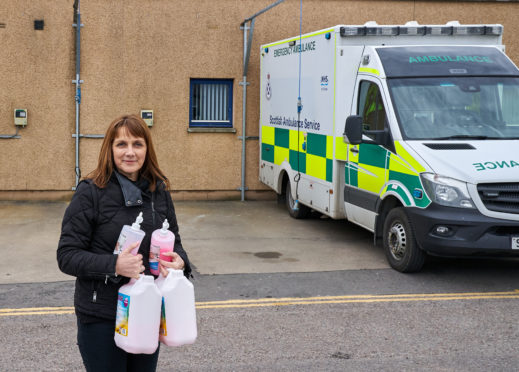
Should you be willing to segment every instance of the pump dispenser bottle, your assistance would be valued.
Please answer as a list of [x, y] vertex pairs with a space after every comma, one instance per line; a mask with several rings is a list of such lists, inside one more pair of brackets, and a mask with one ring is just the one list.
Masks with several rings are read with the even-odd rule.
[[159, 267], [159, 258], [166, 261], [171, 262], [172, 258], [168, 256], [163, 255], [164, 252], [172, 252], [174, 248], [175, 236], [169, 229], [168, 231], [169, 225], [167, 218], [163, 223], [162, 229], [155, 230], [152, 234], [151, 240], [149, 262], [151, 274], [158, 275], [160, 274]]
[[145, 232], [140, 229], [140, 225], [143, 221], [142, 212], [140, 212], [135, 221], [132, 225], [124, 225], [122, 229], [115, 248], [114, 254], [119, 254], [130, 245], [136, 242], [140, 243], [130, 252], [134, 255], [137, 254], [140, 244], [145, 236]]

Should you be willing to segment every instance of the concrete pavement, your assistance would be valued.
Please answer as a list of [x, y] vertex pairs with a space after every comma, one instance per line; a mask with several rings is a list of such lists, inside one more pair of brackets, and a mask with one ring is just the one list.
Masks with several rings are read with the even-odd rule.
[[[290, 217], [283, 206], [273, 201], [177, 201], [175, 205], [183, 244], [197, 272], [203, 274], [271, 273], [280, 272], [312, 272], [342, 270], [388, 268], [382, 250], [373, 246], [371, 233], [345, 221], [337, 221], [317, 216], [304, 220], [296, 220]], [[0, 284], [61, 281], [74, 279], [60, 272], [56, 262], [56, 249], [59, 238], [62, 218], [68, 203], [64, 202], [43, 203], [31, 202], [0, 202], [0, 249], [3, 258], [0, 262]]]

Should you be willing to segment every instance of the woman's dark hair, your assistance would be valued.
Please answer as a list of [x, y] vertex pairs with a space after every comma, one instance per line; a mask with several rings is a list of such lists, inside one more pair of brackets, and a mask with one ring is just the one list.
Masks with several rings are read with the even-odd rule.
[[119, 130], [125, 130], [134, 137], [143, 138], [145, 141], [147, 149], [146, 153], [146, 157], [142, 167], [139, 172], [139, 176], [149, 181], [151, 191], [155, 190], [158, 183], [164, 182], [166, 189], [170, 187], [169, 182], [159, 167], [155, 151], [153, 145], [150, 131], [146, 124], [142, 119], [135, 115], [124, 115], [115, 119], [109, 126], [106, 132], [99, 156], [97, 168], [86, 177], [92, 180], [99, 188], [105, 188], [115, 168], [112, 150], [112, 146]]

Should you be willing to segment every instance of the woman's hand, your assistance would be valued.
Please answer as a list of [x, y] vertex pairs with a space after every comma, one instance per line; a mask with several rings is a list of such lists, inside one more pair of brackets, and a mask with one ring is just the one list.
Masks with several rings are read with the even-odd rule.
[[171, 262], [166, 261], [159, 258], [159, 268], [161, 273], [163, 277], [167, 277], [169, 273], [167, 269], [170, 268], [179, 270], [183, 270], [185, 265], [185, 264], [182, 258], [175, 252], [163, 252], [162, 254], [163, 256], [167, 256], [172, 258]]
[[119, 275], [131, 278], [139, 279], [140, 273], [142, 273], [145, 268], [143, 264], [142, 255], [140, 254], [135, 255], [135, 256], [131, 254], [131, 250], [135, 248], [140, 244], [137, 242], [128, 247], [119, 254], [117, 258], [115, 271], [117, 275]]

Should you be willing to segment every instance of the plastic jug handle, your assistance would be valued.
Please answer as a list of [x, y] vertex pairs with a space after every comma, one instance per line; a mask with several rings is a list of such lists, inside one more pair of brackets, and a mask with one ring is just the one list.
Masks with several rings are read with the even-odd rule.
[[172, 268], [168, 268], [168, 274], [167, 278], [180, 277], [184, 276], [183, 275], [183, 270], [180, 270]]

